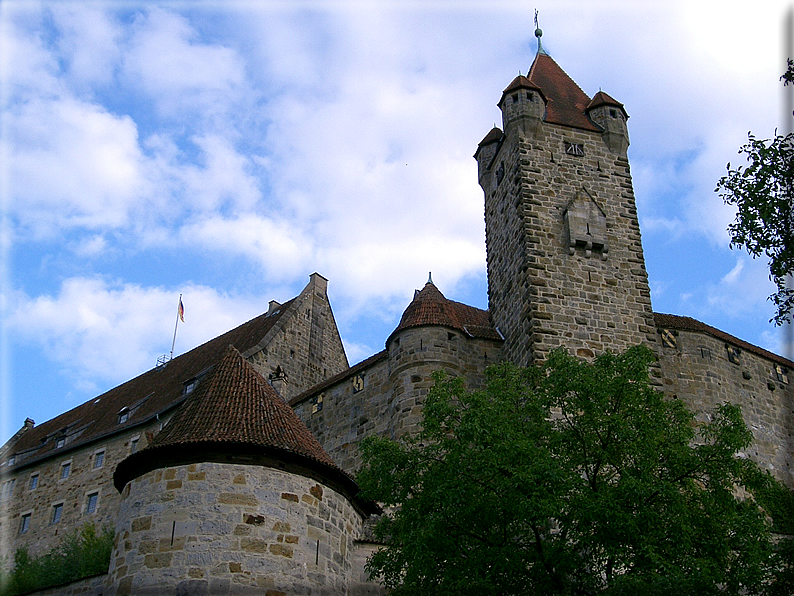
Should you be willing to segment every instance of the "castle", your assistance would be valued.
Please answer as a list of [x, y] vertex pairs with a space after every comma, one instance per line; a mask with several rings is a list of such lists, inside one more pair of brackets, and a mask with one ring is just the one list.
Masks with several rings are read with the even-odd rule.
[[794, 385], [789, 380], [792, 362], [690, 318], [653, 312], [627, 153], [629, 140], [625, 107], [602, 91], [589, 98], [540, 46], [530, 70], [508, 84], [499, 101], [504, 125], [488, 132], [475, 151], [478, 175], [485, 197], [489, 311], [448, 300], [430, 279], [415, 295], [381, 352], [349, 367], [327, 295], [327, 280], [315, 272], [301, 294], [283, 304], [272, 301], [266, 313], [41, 425], [30, 420], [0, 449], [2, 528], [9, 549], [25, 546], [39, 554], [86, 522], [115, 527], [115, 544], [107, 574], [48, 592], [62, 594], [382, 594], [382, 588], [367, 579], [363, 564], [376, 547], [367, 528], [378, 506], [360, 498], [353, 476], [360, 464], [358, 444], [373, 433], [396, 439], [417, 432], [432, 373], [440, 368], [463, 378], [471, 389], [481, 386], [487, 366], [506, 359], [522, 366], [541, 359], [558, 346], [584, 358], [642, 343], [651, 347], [659, 358], [658, 385], [670, 399], [683, 399], [702, 419], [722, 401], [740, 404], [755, 441], [747, 455], [793, 488]]

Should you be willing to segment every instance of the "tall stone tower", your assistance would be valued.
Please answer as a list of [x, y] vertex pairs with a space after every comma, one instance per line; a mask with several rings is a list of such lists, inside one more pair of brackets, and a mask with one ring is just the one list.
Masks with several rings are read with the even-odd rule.
[[527, 76], [518, 75], [505, 89], [498, 104], [503, 114], [503, 130], [493, 128], [479, 145], [475, 157], [478, 162], [479, 182], [485, 193], [486, 239], [490, 313], [494, 324], [505, 337], [505, 357], [521, 366], [545, 357], [550, 349], [561, 346], [585, 358], [609, 350], [615, 352], [639, 343], [656, 343], [650, 296], [628, 159], [627, 114], [621, 104], [600, 90], [591, 100], [542, 48], [538, 28], [538, 52]]

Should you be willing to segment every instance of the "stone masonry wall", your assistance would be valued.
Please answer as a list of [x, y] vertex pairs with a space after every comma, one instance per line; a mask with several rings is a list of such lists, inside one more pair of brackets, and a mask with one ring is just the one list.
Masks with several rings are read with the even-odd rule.
[[[88, 522], [98, 527], [114, 526], [120, 501], [119, 495], [112, 483], [112, 476], [117, 464], [133, 451], [132, 441], [137, 440], [136, 449], [143, 449], [160, 427], [160, 422], [147, 426], [139, 427], [115, 435], [106, 441], [71, 450], [65, 449], [62, 454], [12, 471], [2, 482], [14, 481], [13, 492], [3, 508], [0, 523], [8, 535], [11, 552], [24, 545], [32, 555], [38, 555], [59, 544], [63, 536], [76, 530]], [[95, 492], [98, 496], [95, 512], [87, 513], [88, 497]], [[60, 521], [53, 523], [54, 508], [58, 504], [62, 505]], [[23, 515], [30, 515], [27, 532], [21, 533]], [[61, 479], [63, 466], [69, 463], [69, 475]], [[99, 452], [103, 454], [101, 467], [95, 466]], [[31, 489], [31, 479], [37, 476], [36, 487]]]
[[787, 384], [778, 379], [773, 362], [753, 353], [740, 350], [737, 363], [730, 362], [726, 342], [705, 333], [676, 330], [672, 347], [664, 341], [658, 351], [663, 379], [663, 389], [667, 396], [684, 400], [700, 421], [708, 421], [711, 414], [719, 404], [727, 402], [740, 405], [746, 423], [756, 440], [745, 454], [794, 489], [794, 442], [791, 435], [794, 424], [794, 378], [789, 370]]
[[[486, 197], [485, 209], [490, 311], [496, 325], [506, 337], [505, 357], [522, 366], [535, 358], [543, 358], [553, 347], [564, 346], [577, 355], [588, 356], [607, 350], [620, 351], [634, 344], [656, 342], [651, 304], [628, 160], [609, 151], [600, 133], [544, 123], [533, 138], [509, 130], [488, 174], [481, 178]], [[606, 251], [577, 246], [571, 255], [563, 214], [576, 195], [591, 197], [606, 217]], [[571, 145], [580, 146], [582, 155], [567, 153]]]
[[[422, 403], [433, 384], [432, 373], [440, 369], [448, 370], [452, 374], [465, 376], [470, 389], [479, 388], [484, 380], [483, 373], [486, 367], [501, 360], [501, 342], [469, 338], [459, 331], [440, 327], [422, 327], [405, 330], [390, 340], [387, 357], [376, 359], [372, 364], [361, 369], [354, 367], [350, 374], [317, 394], [308, 396], [294, 406], [295, 411], [337, 464], [351, 474], [360, 468], [359, 442], [369, 435], [378, 435], [394, 439], [417, 430], [421, 419]], [[316, 408], [320, 396], [322, 407]]]
[[290, 311], [282, 316], [282, 320], [257, 346], [243, 354], [266, 380], [279, 365], [287, 376], [285, 384], [272, 384], [286, 401], [326, 379], [348, 369], [348, 363], [326, 293], [328, 281], [317, 274], [312, 274], [312, 280], [289, 307]]
[[270, 468], [237, 464], [202, 463], [166, 468], [150, 472], [130, 482], [124, 489], [109, 574], [109, 594], [252, 594], [272, 596], [299, 595], [347, 595], [353, 560], [353, 541], [360, 533], [361, 519], [345, 497], [314, 480]]

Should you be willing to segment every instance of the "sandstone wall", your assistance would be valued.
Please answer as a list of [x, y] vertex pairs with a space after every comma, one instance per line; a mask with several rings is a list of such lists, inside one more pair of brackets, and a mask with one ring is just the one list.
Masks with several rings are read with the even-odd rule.
[[[508, 129], [504, 141], [481, 182], [484, 190], [490, 311], [496, 325], [506, 337], [505, 356], [519, 365], [526, 365], [534, 358], [543, 358], [553, 347], [562, 346], [583, 357], [606, 350], [621, 351], [635, 344], [656, 342], [652, 311], [628, 159], [610, 151], [599, 133], [543, 122], [533, 138]], [[592, 231], [592, 248], [572, 237], [564, 214], [573, 202], [591, 213], [591, 221], [577, 220]], [[605, 219], [605, 233], [598, 232], [600, 212]]]
[[124, 489], [116, 531], [116, 543], [110, 566], [109, 593], [117, 595], [175, 593], [186, 594], [331, 595], [346, 595], [353, 562], [353, 545], [360, 532], [361, 519], [345, 497], [314, 480], [270, 468], [235, 464], [201, 463], [152, 471], [130, 482]]
[[[14, 470], [2, 482], [14, 481], [13, 492], [5, 503], [0, 516], [0, 525], [7, 534], [11, 552], [22, 546], [26, 546], [31, 554], [38, 555], [59, 544], [64, 535], [77, 530], [86, 523], [94, 523], [97, 527], [114, 526], [120, 501], [119, 495], [112, 483], [112, 476], [117, 464], [133, 451], [133, 441], [137, 441], [136, 449], [143, 449], [160, 426], [158, 422], [120, 433], [103, 441], [63, 452], [40, 462]], [[87, 511], [88, 497], [97, 493], [96, 509], [92, 514]], [[60, 521], [53, 523], [54, 508], [59, 503], [62, 507]], [[29, 525], [26, 532], [22, 532], [22, 518], [29, 514]], [[63, 465], [69, 463], [69, 475], [61, 479]], [[97, 456], [102, 453], [102, 465], [96, 468]], [[37, 486], [31, 489], [31, 479], [37, 475]]]
[[[739, 349], [734, 345], [705, 333], [677, 330], [672, 341], [674, 347], [663, 341], [659, 351], [664, 392], [671, 398], [683, 399], [701, 421], [709, 421], [710, 415], [719, 404], [727, 402], [740, 405], [746, 423], [754, 435], [755, 441], [746, 454], [794, 489], [794, 442], [791, 435], [794, 424], [794, 378], [790, 370], [784, 378], [789, 382], [782, 382], [775, 371], [774, 362], [749, 351]], [[728, 346], [740, 350], [735, 363], [729, 360]]]
[[484, 368], [501, 360], [501, 342], [470, 338], [459, 331], [440, 327], [427, 326], [404, 330], [392, 339], [386, 352], [363, 367], [353, 367], [350, 373], [315, 394], [307, 396], [292, 407], [337, 464], [351, 474], [360, 467], [359, 443], [367, 436], [378, 435], [394, 439], [418, 431], [424, 399], [433, 384], [432, 373], [442, 369], [465, 378], [470, 389], [482, 387]]

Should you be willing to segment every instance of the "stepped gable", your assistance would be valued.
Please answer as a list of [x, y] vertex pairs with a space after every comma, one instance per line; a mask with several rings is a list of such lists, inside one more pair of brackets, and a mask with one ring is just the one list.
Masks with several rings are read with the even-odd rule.
[[[17, 453], [16, 466], [24, 465], [120, 431], [128, 430], [169, 410], [185, 399], [185, 383], [198, 376], [219, 360], [228, 345], [234, 345], [241, 353], [253, 348], [276, 324], [295, 299], [281, 305], [277, 312], [261, 315], [171, 360], [164, 366], [154, 368], [42, 424], [29, 429], [13, 444], [9, 444], [8, 453]], [[124, 408], [128, 408], [130, 412], [128, 422], [119, 425], [119, 412]], [[61, 449], [56, 448], [56, 440], [61, 437], [67, 437], [66, 444]]]
[[537, 53], [527, 77], [530, 84], [540, 89], [547, 100], [545, 121], [550, 123], [559, 124], [592, 131], [601, 131], [587, 117], [586, 112], [591, 100], [582, 90], [557, 64], [551, 57], [544, 53]]
[[654, 321], [657, 328], [669, 328], [687, 331], [706, 333], [716, 338], [729, 343], [746, 351], [760, 356], [777, 363], [791, 370], [794, 370], [794, 363], [788, 359], [742, 340], [722, 331], [690, 317], [659, 313], [654, 313]]
[[428, 281], [422, 290], [416, 292], [413, 300], [404, 312], [398, 326], [386, 342], [387, 345], [398, 332], [408, 328], [433, 325], [447, 327], [459, 330], [472, 337], [496, 340], [503, 339], [490, 323], [488, 311], [483, 310], [457, 302], [449, 300], [436, 288], [432, 281]]
[[168, 424], [141, 453], [141, 457], [147, 457], [149, 453], [178, 444], [223, 443], [239, 443], [279, 449], [304, 456], [330, 466], [335, 466], [334, 462], [296, 414], [261, 375], [242, 356], [230, 343], [221, 360], [179, 409]]

